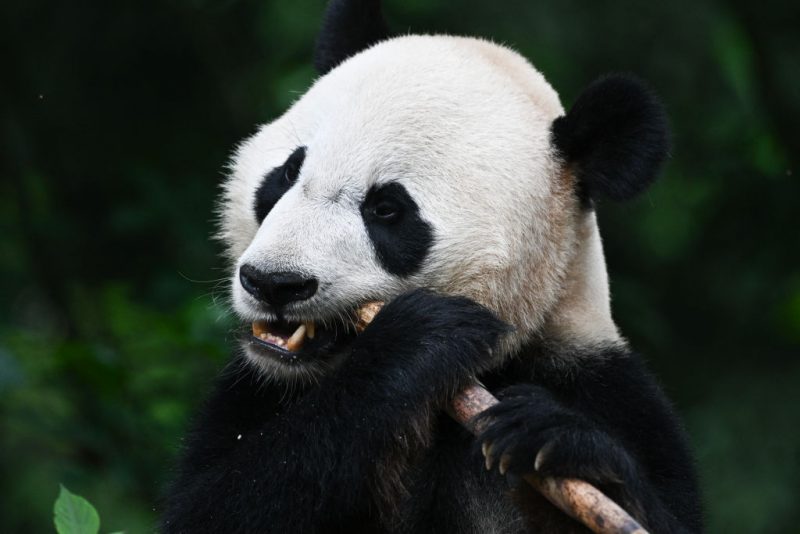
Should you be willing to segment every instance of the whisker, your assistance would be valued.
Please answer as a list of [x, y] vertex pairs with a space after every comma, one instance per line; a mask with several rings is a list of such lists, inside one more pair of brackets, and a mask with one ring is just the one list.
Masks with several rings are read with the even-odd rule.
[[200, 280], [191, 278], [180, 271], [175, 272], [182, 278], [190, 282], [203, 284], [210, 283], [214, 283], [227, 282], [229, 279], [229, 277], [223, 277], [206, 280]]

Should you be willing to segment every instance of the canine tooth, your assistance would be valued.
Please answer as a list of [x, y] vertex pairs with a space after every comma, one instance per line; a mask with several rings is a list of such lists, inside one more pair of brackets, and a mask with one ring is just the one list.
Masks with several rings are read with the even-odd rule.
[[291, 351], [295, 351], [301, 348], [303, 342], [306, 335], [306, 324], [300, 324], [296, 330], [292, 335], [286, 342], [286, 348]]
[[307, 322], [305, 323], [306, 331], [306, 335], [309, 339], [313, 339], [315, 335], [315, 323], [313, 322]]
[[261, 332], [258, 337], [263, 340], [267, 340], [268, 338], [268, 334], [264, 333], [266, 332]]
[[252, 322], [252, 331], [253, 335], [257, 337], [261, 337], [265, 333], [267, 332], [266, 323], [265, 321], [259, 321], [261, 320]]

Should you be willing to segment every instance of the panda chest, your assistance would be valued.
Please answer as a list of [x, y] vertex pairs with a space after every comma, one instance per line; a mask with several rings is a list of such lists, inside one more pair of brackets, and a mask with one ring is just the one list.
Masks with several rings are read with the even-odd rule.
[[495, 472], [487, 472], [480, 457], [473, 449], [474, 438], [450, 420], [442, 418], [436, 423], [430, 446], [412, 451], [400, 462], [404, 465], [386, 466], [380, 469], [383, 474], [394, 473], [398, 478], [392, 486], [398, 489], [392, 502], [382, 502], [379, 506], [383, 532], [447, 532], [471, 534], [528, 532], [520, 512], [515, 506], [504, 479]]

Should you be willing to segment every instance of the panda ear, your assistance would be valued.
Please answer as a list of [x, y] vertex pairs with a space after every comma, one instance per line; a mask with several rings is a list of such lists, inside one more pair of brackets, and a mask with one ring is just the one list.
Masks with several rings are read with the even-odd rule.
[[616, 200], [626, 200], [644, 191], [656, 178], [669, 150], [669, 133], [665, 111], [660, 101], [644, 83], [631, 75], [609, 75], [594, 82], [582, 93], [567, 114], [555, 120], [552, 127], [552, 140], [559, 153], [575, 170], [579, 185], [579, 193], [584, 201], [604, 197]]
[[321, 30], [318, 36], [314, 53], [314, 64], [319, 74], [325, 74], [349, 57], [388, 37], [389, 33], [385, 22], [382, 13], [380, 0], [329, 0], [323, 19]]

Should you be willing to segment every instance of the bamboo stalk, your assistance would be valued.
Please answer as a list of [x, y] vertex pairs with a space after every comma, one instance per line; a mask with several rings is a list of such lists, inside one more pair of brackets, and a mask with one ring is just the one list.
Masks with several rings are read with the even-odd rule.
[[[623, 509], [592, 485], [583, 480], [547, 477], [540, 477], [534, 474], [524, 475], [524, 480], [562, 511], [583, 524], [597, 534], [647, 534], [646, 530]], [[461, 392], [453, 399], [449, 412], [452, 417], [476, 436], [482, 432], [483, 426], [475, 421], [477, 415], [499, 402], [491, 393], [479, 384], [473, 384]], [[379, 302], [370, 302], [358, 309], [356, 329], [362, 332], [384, 305]]]

